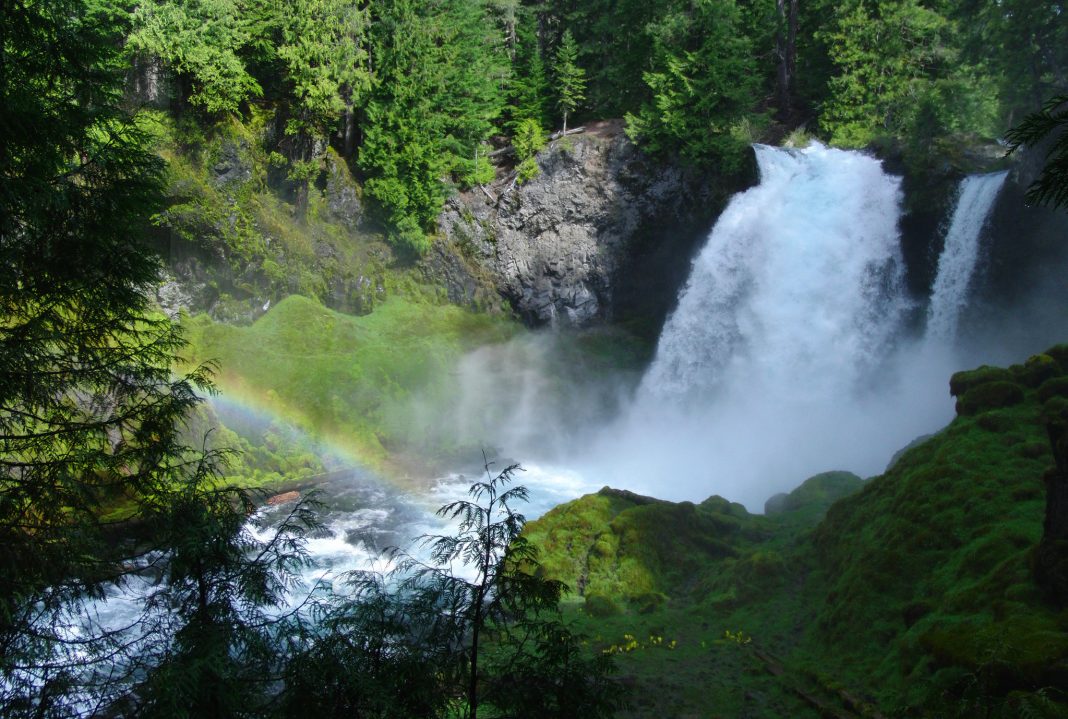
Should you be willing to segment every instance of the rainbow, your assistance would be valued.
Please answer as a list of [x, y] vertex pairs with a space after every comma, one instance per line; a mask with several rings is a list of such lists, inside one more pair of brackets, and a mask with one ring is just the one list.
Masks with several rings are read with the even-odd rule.
[[276, 423], [296, 433], [320, 454], [328, 464], [335, 465], [340, 469], [362, 470], [382, 480], [380, 469], [381, 459], [371, 457], [350, 438], [316, 429], [306, 415], [285, 405], [272, 391], [255, 390], [239, 379], [230, 376], [224, 381], [218, 382], [220, 392], [206, 400], [226, 425], [226, 418], [236, 418], [241, 422], [265, 427]]

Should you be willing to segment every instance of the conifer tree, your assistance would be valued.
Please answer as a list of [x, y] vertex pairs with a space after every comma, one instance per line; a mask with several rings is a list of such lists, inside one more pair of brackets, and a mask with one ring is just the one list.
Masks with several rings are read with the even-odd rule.
[[262, 94], [261, 86], [252, 76], [241, 53], [252, 41], [249, 25], [244, 16], [244, 8], [235, 0], [147, 0], [138, 4], [132, 16], [133, 28], [128, 38], [129, 47], [136, 52], [157, 56], [177, 73], [179, 82], [179, 102], [187, 101], [209, 113], [236, 112], [244, 101]]
[[[319, 503], [308, 497], [295, 504], [275, 526], [268, 527], [269, 517], [261, 514], [249, 523], [254, 506], [250, 494], [234, 488], [216, 488], [209, 470], [159, 509], [159, 520], [172, 539], [161, 567], [161, 582], [148, 599], [150, 608], [162, 613], [156, 644], [162, 648], [153, 656], [146, 657], [147, 677], [135, 689], [135, 715], [160, 719], [184, 717], [209, 717], [219, 719], [265, 715], [273, 684], [279, 679], [288, 639], [306, 632], [300, 612], [283, 610], [290, 593], [302, 587], [298, 571], [308, 563], [303, 541], [308, 532], [321, 528], [313, 513]], [[267, 539], [260, 539], [252, 529], [267, 530]]]
[[432, 4], [416, 0], [385, 0], [373, 6], [372, 41], [374, 80], [364, 112], [363, 141], [358, 157], [359, 166], [367, 174], [366, 191], [381, 204], [391, 228], [390, 238], [399, 247], [418, 254], [429, 248], [428, 235], [450, 189], [445, 183], [451, 175], [469, 172], [476, 149], [491, 133], [504, 105], [503, 92], [508, 74], [503, 45], [495, 24], [487, 21], [483, 2], [452, 0]]
[[[184, 491], [196, 491], [220, 456], [187, 446], [182, 427], [189, 412], [212, 387], [206, 367], [175, 376], [175, 362], [184, 345], [177, 323], [149, 307], [149, 293], [159, 278], [159, 259], [147, 243], [150, 216], [162, 208], [162, 167], [137, 119], [124, 111], [122, 93], [125, 64], [114, 19], [123, 16], [109, 3], [74, 0], [5, 3], [0, 28], [0, 130], [5, 138], [0, 151], [0, 625], [0, 716], [64, 716], [94, 704], [99, 711], [124, 695], [143, 644], [99, 624], [83, 610], [83, 601], [100, 597], [106, 584], [122, 583], [139, 565], [147, 548], [172, 548], [175, 534], [161, 518]], [[115, 540], [134, 527], [143, 542], [132, 544]], [[156, 626], [130, 627], [145, 634]]]
[[643, 77], [653, 96], [636, 112], [627, 114], [627, 134], [651, 151], [675, 153], [694, 163], [722, 162], [729, 170], [736, 165], [746, 142], [734, 136], [733, 129], [747, 117], [755, 104], [758, 79], [754, 69], [752, 45], [742, 28], [741, 16], [736, 5], [728, 0], [709, 0], [696, 7], [693, 12], [677, 12], [665, 16], [647, 29], [654, 44], [652, 67]]
[[550, 90], [538, 38], [533, 26], [534, 18], [528, 14], [519, 24], [515, 64], [515, 71], [509, 87], [509, 103], [510, 126], [513, 131], [525, 120], [533, 120], [542, 128], [550, 126], [548, 102], [550, 95]]
[[1048, 100], [1040, 110], [1029, 115], [1005, 136], [1010, 143], [1010, 151], [1018, 151], [1021, 147], [1038, 148], [1046, 145], [1046, 162], [1039, 176], [1028, 189], [1028, 200], [1036, 203], [1068, 208], [1068, 95], [1059, 95]]
[[568, 115], [574, 112], [585, 99], [586, 79], [585, 70], [578, 65], [578, 47], [570, 30], [565, 30], [555, 54], [554, 71], [557, 96], [557, 106], [562, 115], [562, 131], [566, 133]]

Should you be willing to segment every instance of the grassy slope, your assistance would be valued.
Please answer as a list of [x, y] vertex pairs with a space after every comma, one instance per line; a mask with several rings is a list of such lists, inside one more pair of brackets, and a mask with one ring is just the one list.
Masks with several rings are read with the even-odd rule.
[[[923, 716], [1020, 716], [1033, 709], [1042, 717], [1068, 683], [1068, 613], [1046, 605], [1030, 577], [1030, 557], [1041, 533], [1044, 502], [1041, 475], [1050, 461], [1035, 387], [1055, 372], [1045, 360], [1007, 372], [1020, 403], [991, 408], [983, 390], [969, 396], [968, 410], [941, 433], [904, 453], [887, 473], [866, 483], [842, 477], [814, 478], [789, 497], [790, 512], [755, 517], [717, 497], [698, 505], [661, 502], [605, 490], [556, 509], [528, 527], [531, 538], [543, 549], [545, 571], [580, 590], [568, 612], [594, 639], [595, 648], [618, 653], [634, 716], [874, 716], [877, 712]], [[822, 517], [834, 493], [855, 493], [834, 503]], [[676, 642], [670, 650], [648, 636]]]
[[294, 419], [302, 428], [351, 448], [368, 463], [382, 465], [389, 449], [423, 448], [417, 419], [404, 414], [405, 400], [414, 392], [445, 399], [451, 390], [450, 369], [463, 353], [481, 344], [503, 340], [515, 331], [514, 325], [503, 318], [469, 312], [454, 306], [425, 303], [391, 297], [368, 315], [356, 317], [331, 311], [315, 301], [291, 295], [250, 326], [240, 327], [216, 323], [202, 315], [186, 320], [187, 333], [191, 343], [190, 362], [218, 361], [218, 382], [223, 392], [233, 391], [278, 414]]
[[[224, 392], [237, 390], [260, 407], [294, 421], [306, 438], [283, 423], [244, 436], [228, 430], [208, 407], [192, 419], [190, 433], [196, 442], [206, 435], [209, 445], [236, 448], [226, 473], [232, 483], [278, 489], [324, 469], [314, 454], [316, 437], [341, 444], [380, 470], [390, 450], [435, 452], [448, 451], [420, 434], [419, 418], [402, 408], [404, 397], [418, 391], [437, 398], [447, 394], [448, 373], [461, 351], [510, 336], [516, 329], [502, 310], [500, 298], [480, 285], [468, 301], [487, 313], [480, 316], [449, 305], [444, 286], [426, 265], [398, 260], [371, 220], [338, 215], [330, 197], [340, 192], [348, 197], [346, 212], [359, 214], [362, 193], [342, 160], [331, 149], [326, 152], [302, 213], [295, 204], [294, 186], [269, 150], [277, 144], [275, 117], [268, 111], [255, 109], [242, 121], [232, 117], [212, 124], [147, 110], [140, 116], [146, 130], [154, 134], [159, 154], [167, 161], [170, 206], [156, 218], [166, 259], [187, 284], [193, 308], [211, 313], [185, 319], [191, 363], [214, 359], [220, 365], [219, 384]], [[361, 318], [327, 310], [325, 303]]]

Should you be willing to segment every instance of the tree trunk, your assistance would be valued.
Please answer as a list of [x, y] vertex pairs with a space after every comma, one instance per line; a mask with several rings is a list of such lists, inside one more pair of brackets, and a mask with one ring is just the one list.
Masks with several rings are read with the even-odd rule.
[[793, 100], [796, 66], [796, 42], [799, 18], [798, 0], [777, 0], [777, 7], [780, 18], [780, 26], [776, 36], [776, 53], [779, 59], [777, 74], [777, 85], [778, 105], [780, 119], [788, 122], [793, 113]]
[[356, 124], [355, 113], [352, 108], [346, 108], [344, 114], [343, 129], [343, 157], [346, 159], [352, 157], [355, 147], [356, 133]]
[[1035, 566], [1035, 578], [1055, 602], [1062, 606], [1068, 605], [1068, 425], [1055, 420], [1046, 425], [1054, 458], [1055, 466], [1047, 471], [1044, 477], [1046, 492], [1046, 505], [1043, 532], [1038, 548]]
[[472, 641], [469, 664], [470, 674], [468, 692], [468, 719], [477, 719], [477, 680], [478, 650], [481, 622], [481, 592], [479, 592], [475, 615], [473, 619], [472, 636]]

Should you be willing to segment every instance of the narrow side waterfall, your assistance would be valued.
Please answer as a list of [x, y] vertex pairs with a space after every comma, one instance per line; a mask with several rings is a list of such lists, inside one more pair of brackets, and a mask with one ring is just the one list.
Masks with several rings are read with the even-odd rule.
[[865, 477], [882, 471], [892, 454], [919, 435], [939, 429], [953, 416], [946, 381], [955, 364], [949, 348], [940, 346], [918, 352], [906, 335], [905, 321], [912, 304], [906, 293], [898, 227], [902, 196], [899, 179], [884, 172], [880, 162], [870, 156], [813, 145], [804, 151], [756, 146], [761, 184], [731, 199], [697, 258], [677, 308], [664, 327], [655, 357], [623, 419], [605, 431], [589, 469], [610, 483], [665, 498], [697, 500], [717, 493], [759, 512], [770, 495], [793, 488], [808, 476], [832, 469], [851, 470]]
[[971, 281], [978, 260], [980, 234], [1008, 173], [1004, 172], [967, 176], [962, 182], [956, 206], [940, 257], [928, 312], [927, 337], [939, 339], [952, 339], [956, 333], [959, 316], [966, 304]]
[[655, 360], [644, 379], [641, 391], [655, 398], [702, 396], [727, 384], [761, 384], [776, 392], [824, 394], [851, 390], [864, 374], [882, 362], [908, 308], [903, 291], [903, 270], [897, 226], [901, 198], [900, 179], [884, 173], [878, 160], [860, 154], [831, 149], [815, 144], [803, 151], [756, 145], [761, 184], [734, 198], [716, 225], [696, 261], [677, 308], [662, 331]]

